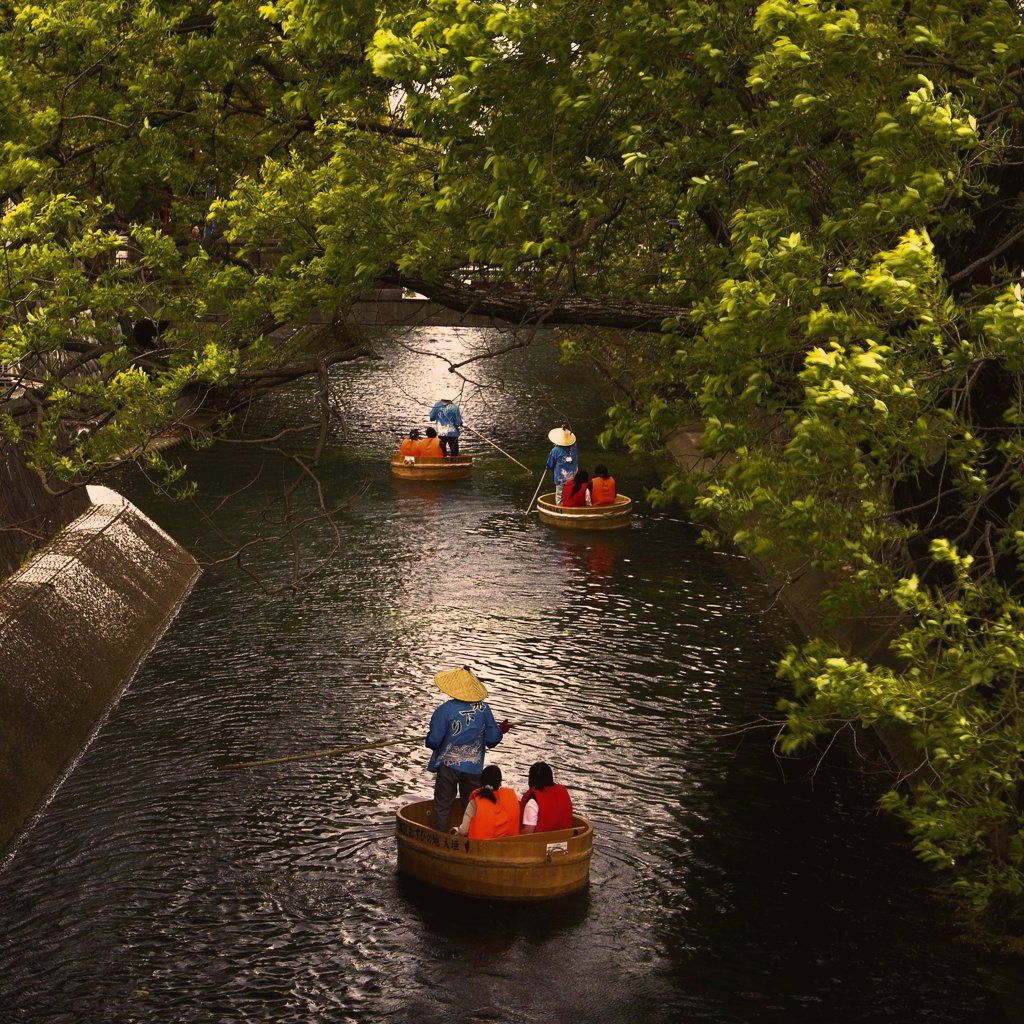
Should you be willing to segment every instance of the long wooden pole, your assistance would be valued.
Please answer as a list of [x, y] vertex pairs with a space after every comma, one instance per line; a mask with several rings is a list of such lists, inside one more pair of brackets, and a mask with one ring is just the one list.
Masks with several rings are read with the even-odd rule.
[[531, 501], [527, 507], [526, 514], [529, 514], [539, 494], [547, 472], [547, 468], [546, 466], [542, 473], [538, 485]]
[[476, 437], [494, 447], [500, 452], [521, 467], [529, 474], [530, 468], [520, 462], [495, 443], [464, 424], [463, 428]]
[[391, 745], [416, 741], [422, 742], [423, 735], [408, 735], [357, 746], [330, 748], [272, 758], [235, 762], [216, 766], [221, 770], [249, 768], [339, 755], [359, 752]]

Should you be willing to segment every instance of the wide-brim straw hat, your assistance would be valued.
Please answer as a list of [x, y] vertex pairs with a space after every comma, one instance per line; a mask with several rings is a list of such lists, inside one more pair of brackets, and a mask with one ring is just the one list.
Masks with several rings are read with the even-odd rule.
[[547, 436], [553, 444], [561, 446], [570, 446], [576, 443], [576, 437], [569, 429], [562, 427], [552, 429]]
[[440, 690], [455, 699], [470, 702], [477, 702], [486, 699], [488, 692], [483, 683], [466, 666], [462, 668], [442, 671], [435, 675], [435, 682]]

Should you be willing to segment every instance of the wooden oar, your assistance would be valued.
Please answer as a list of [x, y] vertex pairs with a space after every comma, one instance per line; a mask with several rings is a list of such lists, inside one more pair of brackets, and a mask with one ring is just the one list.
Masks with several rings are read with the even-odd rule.
[[221, 770], [248, 768], [353, 753], [400, 743], [406, 743], [414, 741], [423, 742], [423, 735], [417, 734], [397, 737], [372, 743], [348, 747], [337, 747], [270, 758], [229, 763], [216, 766]]
[[540, 478], [537, 488], [526, 510], [526, 514], [529, 514], [538, 496], [547, 473], [547, 467], [545, 467]]
[[500, 452], [521, 467], [529, 474], [530, 469], [516, 459], [495, 443], [464, 424], [463, 428], [474, 436], [496, 448]]

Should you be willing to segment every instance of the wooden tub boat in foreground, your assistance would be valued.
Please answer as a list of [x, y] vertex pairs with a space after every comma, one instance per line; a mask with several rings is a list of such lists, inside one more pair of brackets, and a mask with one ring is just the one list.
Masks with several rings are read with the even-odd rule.
[[446, 458], [415, 456], [413, 462], [406, 462], [406, 457], [394, 451], [391, 456], [391, 471], [393, 476], [400, 479], [432, 481], [461, 479], [469, 477], [472, 471], [472, 456], [462, 456]]
[[396, 812], [396, 832], [399, 870], [405, 874], [446, 890], [473, 896], [511, 900], [543, 900], [570, 894], [588, 886], [592, 844], [592, 827], [586, 819], [574, 814], [574, 828], [555, 832], [543, 832], [498, 839], [480, 840], [439, 832], [432, 827], [433, 802], [428, 800], [406, 805]]
[[601, 506], [565, 508], [556, 504], [553, 491], [538, 497], [538, 508], [540, 520], [551, 525], [577, 529], [600, 530], [615, 529], [628, 526], [630, 522], [632, 503], [630, 498], [621, 494], [617, 495], [614, 504]]

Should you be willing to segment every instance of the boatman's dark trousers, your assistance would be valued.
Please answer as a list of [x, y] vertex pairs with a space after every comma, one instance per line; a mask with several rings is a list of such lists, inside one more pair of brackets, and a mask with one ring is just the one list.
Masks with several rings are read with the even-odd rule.
[[[437, 770], [434, 787], [434, 826], [437, 831], [447, 832], [449, 828], [449, 815], [457, 793], [460, 797], [464, 808], [468, 803], [470, 794], [480, 786], [480, 776], [463, 772], [458, 772], [443, 764]], [[461, 817], [452, 824], [457, 825], [461, 823]]]

